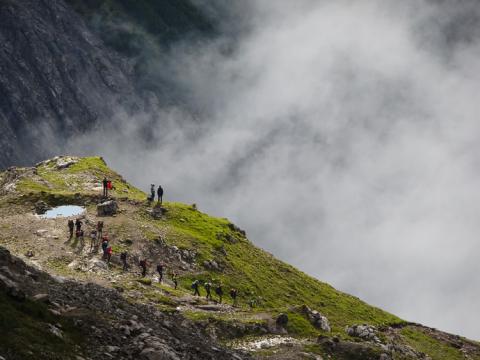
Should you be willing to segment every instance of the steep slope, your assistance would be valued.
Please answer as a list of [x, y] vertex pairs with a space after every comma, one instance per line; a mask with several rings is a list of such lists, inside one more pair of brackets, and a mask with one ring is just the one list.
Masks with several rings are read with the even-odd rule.
[[[213, 218], [200, 212], [195, 205], [166, 203], [161, 207], [146, 201], [146, 195], [126, 182], [99, 158], [67, 158], [63, 157], [43, 162], [32, 168], [12, 168], [0, 174], [0, 244], [50, 273], [115, 289], [133, 306], [144, 304], [155, 307], [163, 313], [175, 313], [193, 320], [206, 338], [212, 337], [229, 347], [248, 350], [258, 358], [291, 359], [329, 355], [339, 359], [416, 359], [421, 358], [444, 359], [480, 358], [480, 346], [476, 343], [415, 324], [409, 324], [394, 316], [304, 274], [251, 244], [243, 231], [225, 219]], [[114, 253], [110, 266], [102, 261], [97, 249], [92, 250], [88, 239], [69, 239], [65, 217], [45, 218], [34, 214], [32, 209], [44, 207], [71, 204], [86, 207], [82, 216], [87, 235], [99, 219], [104, 221]], [[119, 204], [120, 212], [108, 217], [97, 217], [97, 203], [102, 201], [100, 182], [106, 176], [112, 180], [115, 188], [109, 196]], [[205, 289], [200, 287], [201, 297], [192, 296], [191, 283], [195, 280], [223, 285], [225, 296], [221, 305], [216, 294], [212, 300], [204, 299]], [[158, 284], [154, 265], [160, 262], [166, 266], [165, 280]], [[151, 265], [147, 277], [142, 278], [137, 263], [145, 257]], [[119, 253], [128, 251], [129, 270], [123, 273]], [[229, 288], [237, 288], [239, 295], [236, 305], [228, 295]], [[175, 290], [171, 276], [172, 272], [178, 274], [179, 287]]]

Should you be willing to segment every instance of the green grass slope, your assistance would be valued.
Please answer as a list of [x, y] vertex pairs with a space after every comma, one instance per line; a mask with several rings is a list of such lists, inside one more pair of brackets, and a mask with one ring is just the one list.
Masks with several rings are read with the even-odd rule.
[[[251, 243], [244, 232], [225, 218], [212, 217], [198, 210], [197, 206], [173, 202], [164, 203], [165, 215], [160, 219], [155, 219], [151, 214], [154, 204], [150, 204], [145, 193], [129, 184], [99, 157], [77, 158], [64, 157], [39, 163], [35, 168], [17, 168], [0, 172], [0, 243], [19, 256], [33, 248], [42, 267], [55, 274], [88, 281], [99, 281], [103, 284], [120, 289], [129, 301], [153, 304], [163, 311], [181, 311], [186, 316], [216, 330], [220, 339], [228, 345], [249, 340], [262, 333], [257, 325], [265, 325], [281, 313], [288, 314], [287, 334], [308, 342], [304, 349], [325, 356], [329, 354], [335, 359], [353, 359], [359, 339], [349, 337], [344, 330], [347, 325], [368, 324], [377, 326], [381, 341], [398, 343], [416, 350], [416, 356], [399, 355], [393, 359], [415, 359], [427, 354], [432, 360], [461, 359], [466, 354], [472, 359], [480, 359], [480, 346], [475, 342], [417, 325], [409, 324], [389, 313], [368, 304], [353, 296], [343, 293], [279, 260]], [[75, 204], [86, 206], [90, 226], [96, 222], [96, 205], [101, 199], [101, 182], [104, 176], [112, 180], [115, 189], [110, 194], [118, 201], [121, 211], [114, 216], [104, 218], [115, 254], [127, 249], [132, 257], [132, 270], [124, 274], [119, 265], [113, 264], [106, 272], [92, 273], [79, 270], [68, 265], [80, 257], [75, 244], [66, 245], [63, 238], [67, 231], [64, 219], [44, 221], [30, 214], [36, 201], [42, 200], [51, 205]], [[63, 354], [76, 348], [78, 341], [73, 330], [64, 342], [50, 337], [43, 339], [40, 335], [45, 324], [56, 320], [43, 309], [34, 304], [12, 304], [0, 295], [0, 333], [7, 333], [8, 347], [17, 346], [23, 358], [29, 358], [32, 345], [47, 353]], [[175, 269], [179, 276], [179, 288], [174, 290], [170, 281], [159, 285], [150, 275], [142, 280], [132, 256], [147, 256], [151, 262], [164, 260], [162, 251], [174, 248], [181, 252], [185, 250], [194, 257], [189, 266], [183, 267], [181, 262], [171, 258], [166, 262], [167, 270]], [[228, 306], [216, 311], [203, 311], [201, 306], [207, 305], [207, 300], [192, 298], [190, 285], [194, 279], [223, 283], [226, 301], [231, 304], [228, 294], [230, 287], [239, 290], [239, 304], [234, 309]], [[332, 333], [326, 333], [314, 327], [300, 309], [304, 304], [329, 318]], [[344, 345], [333, 353], [315, 340], [319, 335], [340, 338]], [[40, 238], [33, 233], [43, 226], [56, 237]], [[265, 350], [257, 354], [257, 359], [275, 359], [275, 352]], [[59, 246], [70, 247], [70, 254], [52, 251]], [[363, 344], [376, 354], [382, 349], [368, 342]], [[69, 161], [74, 162], [66, 167], [58, 166]], [[85, 253], [81, 256], [99, 257]]]
[[[198, 271], [190, 273], [182, 273], [180, 277], [180, 286], [186, 292], [190, 292], [190, 284], [193, 279], [204, 281], [222, 282], [226, 293], [231, 288], [237, 288], [240, 296], [239, 305], [247, 311], [256, 312], [268, 312], [274, 315], [281, 312], [288, 312], [290, 319], [289, 330], [300, 335], [314, 335], [319, 333], [296, 309], [304, 304], [323, 313], [329, 319], [333, 332], [345, 336], [344, 326], [365, 322], [374, 325], [390, 325], [402, 322], [398, 317], [371, 306], [353, 296], [338, 291], [329, 285], [313, 278], [276, 258], [255, 246], [248, 240], [243, 232], [226, 219], [212, 217], [197, 210], [195, 206], [171, 202], [163, 205], [167, 210], [165, 217], [161, 220], [155, 220], [149, 213], [151, 206], [146, 201], [146, 194], [127, 183], [120, 175], [108, 168], [100, 157], [81, 158], [77, 163], [64, 169], [57, 169], [55, 161], [40, 163], [32, 173], [27, 172], [17, 180], [16, 189], [20, 195], [8, 201], [32, 202], [42, 198], [51, 204], [72, 203], [84, 203], [86, 198], [98, 196], [100, 183], [105, 175], [112, 180], [115, 188], [112, 195], [117, 198], [133, 200], [136, 205], [131, 216], [117, 216], [114, 224], [116, 236], [120, 238], [130, 238], [139, 234], [147, 241], [152, 241], [162, 238], [168, 244], [183, 249], [195, 251]], [[204, 261], [216, 261], [221, 270], [214, 270], [204, 265]], [[252, 301], [255, 305], [252, 310], [249, 305]]]

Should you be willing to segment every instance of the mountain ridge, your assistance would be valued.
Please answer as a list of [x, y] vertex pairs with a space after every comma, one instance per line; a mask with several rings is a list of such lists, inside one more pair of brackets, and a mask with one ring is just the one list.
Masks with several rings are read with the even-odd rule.
[[[245, 349], [257, 359], [301, 359], [303, 355], [341, 359], [423, 359], [462, 359], [465, 353], [472, 358], [480, 358], [480, 347], [475, 342], [416, 324], [405, 322], [397, 317], [365, 303], [353, 296], [342, 293], [282, 262], [250, 243], [243, 231], [226, 219], [214, 218], [200, 212], [197, 206], [168, 202], [160, 207], [147, 201], [145, 193], [135, 188], [107, 166], [101, 158], [56, 157], [29, 168], [12, 168], [0, 173], [0, 245], [55, 276], [114, 289], [133, 306], [151, 306], [163, 313], [179, 314], [203, 329], [203, 335], [231, 349]], [[106, 266], [98, 252], [89, 251], [89, 240], [68, 239], [65, 218], [46, 219], [34, 214], [39, 202], [51, 207], [62, 205], [77, 205], [85, 208], [83, 219], [88, 234], [99, 219], [104, 221], [114, 253], [111, 266]], [[214, 301], [204, 299], [205, 289], [201, 287], [202, 297], [192, 297], [190, 285], [194, 280], [223, 284], [227, 304], [219, 304], [214, 293]], [[113, 181], [114, 189], [108, 198], [118, 204], [119, 211], [111, 216], [98, 217], [97, 206], [105, 200], [101, 195], [101, 181], [105, 176]], [[157, 284], [154, 265], [162, 261], [167, 269], [165, 282]], [[122, 273], [119, 255], [123, 250], [129, 253], [130, 271]], [[143, 257], [152, 265], [146, 278], [140, 277], [138, 264]], [[238, 304], [234, 307], [228, 293], [229, 288], [236, 288], [240, 294]], [[178, 274], [179, 289], [174, 289], [170, 275], [173, 270]], [[268, 341], [263, 350], [254, 348], [259, 341]]]

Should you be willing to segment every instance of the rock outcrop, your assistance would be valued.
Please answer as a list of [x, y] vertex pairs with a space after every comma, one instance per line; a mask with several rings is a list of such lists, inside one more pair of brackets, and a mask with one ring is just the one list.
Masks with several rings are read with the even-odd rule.
[[[22, 301], [28, 297], [31, 301], [48, 304], [52, 313], [58, 316], [72, 318], [76, 328], [85, 338], [84, 345], [78, 355], [92, 360], [109, 358], [128, 359], [168, 359], [172, 360], [183, 359], [230, 359], [234, 360], [249, 359], [249, 355], [225, 349], [216, 344], [203, 333], [200, 327], [178, 315], [170, 315], [163, 313], [148, 305], [133, 305], [125, 300], [117, 291], [89, 283], [84, 283], [62, 279], [56, 279], [27, 265], [21, 260], [11, 255], [9, 251], [0, 246], [0, 294], [5, 293], [14, 301]], [[64, 337], [64, 331], [58, 323], [47, 323], [45, 329], [60, 339]], [[0, 356], [4, 349], [0, 342]]]

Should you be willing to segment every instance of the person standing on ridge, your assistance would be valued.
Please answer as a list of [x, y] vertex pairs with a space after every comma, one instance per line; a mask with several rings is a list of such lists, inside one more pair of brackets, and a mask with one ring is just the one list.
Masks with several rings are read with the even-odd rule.
[[164, 191], [161, 185], [160, 184], [157, 190], [158, 200], [159, 204], [162, 205], [163, 199], [163, 195]]
[[158, 282], [161, 283], [163, 279], [163, 274], [164, 268], [162, 264], [160, 263], [159, 263], [156, 268], [159, 275], [159, 277]]
[[72, 239], [73, 235], [74, 227], [75, 225], [73, 220], [71, 219], [69, 220], [68, 220], [69, 236], [70, 239]]
[[103, 188], [103, 196], [106, 197], [108, 196], [108, 181], [106, 177], [105, 176], [102, 182]]
[[155, 185], [153, 184], [151, 184], [150, 194], [151, 192], [151, 194], [148, 200], [151, 202], [153, 202], [155, 199]]

